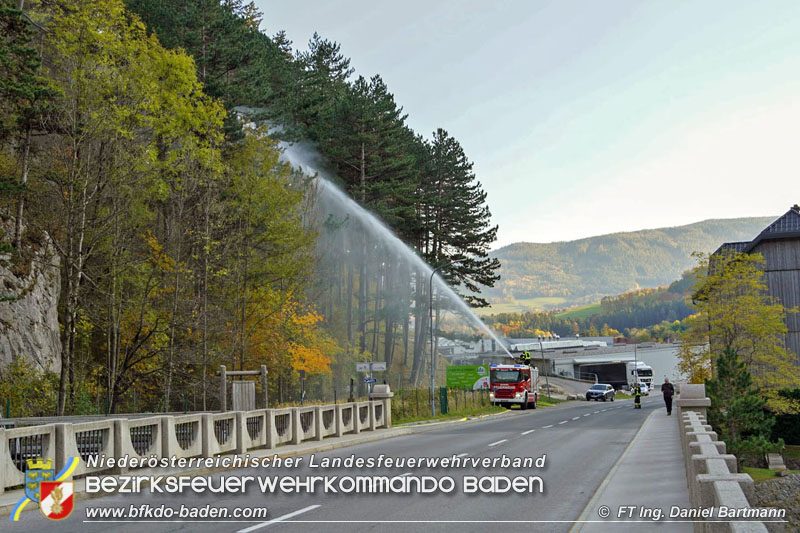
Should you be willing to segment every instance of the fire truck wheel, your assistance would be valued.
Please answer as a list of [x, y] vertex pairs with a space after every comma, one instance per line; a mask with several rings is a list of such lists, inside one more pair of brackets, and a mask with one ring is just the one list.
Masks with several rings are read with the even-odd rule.
[[527, 392], [524, 397], [524, 400], [522, 404], [521, 403], [521, 408], [522, 410], [526, 410], [528, 407], [528, 397]]

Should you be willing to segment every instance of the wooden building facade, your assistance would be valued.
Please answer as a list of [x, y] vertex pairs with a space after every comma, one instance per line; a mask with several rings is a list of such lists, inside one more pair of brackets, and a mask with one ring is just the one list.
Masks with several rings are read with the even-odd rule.
[[[800, 206], [794, 205], [791, 209], [768, 226], [754, 240], [747, 242], [725, 243], [715, 253], [725, 250], [733, 250], [744, 253], [759, 253], [763, 256], [765, 277], [770, 295], [778, 299], [785, 308], [800, 307]], [[786, 337], [786, 348], [795, 354], [796, 364], [800, 365], [800, 313], [787, 313], [786, 323], [788, 331]]]

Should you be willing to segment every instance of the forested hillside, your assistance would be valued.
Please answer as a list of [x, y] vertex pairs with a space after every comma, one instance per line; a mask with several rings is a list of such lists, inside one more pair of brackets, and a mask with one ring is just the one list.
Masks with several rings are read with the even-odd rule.
[[611, 234], [565, 242], [547, 243], [517, 243], [493, 251], [491, 255], [501, 261], [501, 279], [486, 295], [493, 304], [519, 302], [520, 307], [527, 304], [519, 300], [537, 299], [530, 302], [529, 308], [564, 307], [598, 301], [605, 296], [618, 294], [632, 289], [663, 286], [680, 277], [682, 272], [694, 266], [692, 251], [712, 252], [723, 242], [750, 240], [776, 217], [758, 217], [708, 220], [684, 226]]
[[675, 341], [685, 325], [680, 322], [694, 312], [689, 304], [690, 291], [696, 279], [693, 271], [688, 271], [678, 280], [665, 287], [641, 289], [603, 298], [599, 304], [572, 311], [557, 311], [514, 313], [500, 313], [483, 319], [504, 335], [511, 338], [526, 338], [554, 334], [564, 337], [577, 335], [593, 337], [600, 336], [623, 336], [640, 341], [656, 340], [665, 341]]
[[[344, 393], [358, 359], [386, 360], [392, 372], [415, 384], [422, 379], [428, 310], [427, 272], [396, 268], [377, 242], [361, 237], [356, 247], [327, 252], [326, 272], [320, 268], [320, 235], [349, 231], [348, 222], [319, 213], [319, 190], [310, 179], [280, 161], [279, 141], [301, 141], [314, 146], [324, 167], [351, 198], [378, 215], [406, 243], [481, 306], [480, 288], [496, 281], [499, 262], [487, 255], [495, 236], [482, 187], [458, 141], [439, 128], [429, 139], [407, 127], [404, 112], [379, 76], [357, 76], [337, 44], [314, 34], [306, 47], [296, 50], [283, 32], [269, 37], [259, 30], [262, 16], [252, 3], [232, 0], [0, 0], [0, 176], [0, 215], [14, 230], [1, 234], [3, 258], [12, 270], [24, 270], [40, 248], [51, 248], [62, 278], [58, 309], [61, 342], [60, 375], [31, 376], [24, 354], [10, 354], [19, 364], [3, 370], [0, 396], [17, 398], [29, 414], [155, 409], [213, 408], [217, 398], [213, 373], [221, 363], [238, 370], [268, 366], [271, 399], [297, 400], [302, 378], [318, 397]], [[26, 386], [36, 390], [36, 401], [24, 402]], [[3, 295], [0, 305], [24, 295]]]

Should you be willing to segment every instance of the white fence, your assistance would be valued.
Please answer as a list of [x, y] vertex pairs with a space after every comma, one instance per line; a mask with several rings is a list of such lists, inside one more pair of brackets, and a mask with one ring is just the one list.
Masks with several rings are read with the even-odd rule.
[[54, 423], [11, 429], [0, 429], [0, 494], [7, 488], [23, 486], [28, 459], [51, 459], [56, 471], [60, 470], [72, 456], [82, 460], [73, 475], [77, 476], [102, 471], [100, 467], [90, 468], [86, 460], [103, 455], [118, 458], [123, 456], [147, 458], [212, 456], [227, 453], [242, 454], [255, 449], [273, 449], [282, 444], [295, 444], [369, 430], [391, 427], [390, 398], [344, 404], [216, 413], [199, 413], [175, 416], [169, 415], [127, 419], [118, 418], [76, 423]]

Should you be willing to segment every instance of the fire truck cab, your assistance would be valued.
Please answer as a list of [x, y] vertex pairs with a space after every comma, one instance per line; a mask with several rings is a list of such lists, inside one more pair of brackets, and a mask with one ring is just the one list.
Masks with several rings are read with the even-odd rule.
[[513, 404], [519, 404], [521, 409], [536, 408], [539, 394], [539, 382], [538, 369], [524, 364], [490, 364], [490, 401], [494, 404], [510, 409]]

